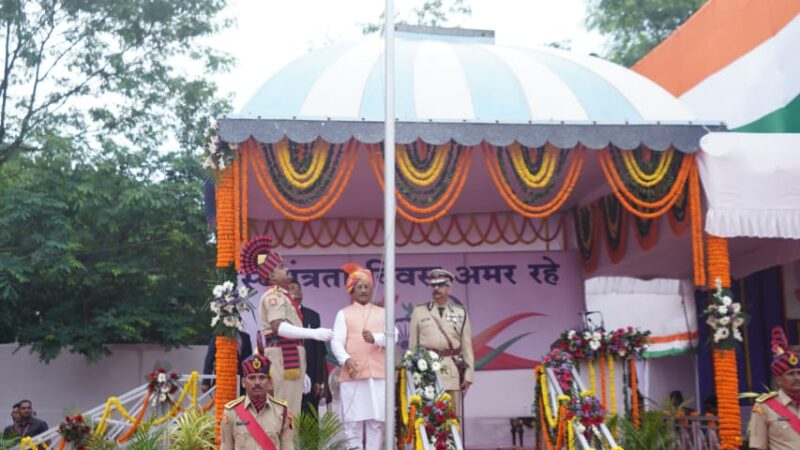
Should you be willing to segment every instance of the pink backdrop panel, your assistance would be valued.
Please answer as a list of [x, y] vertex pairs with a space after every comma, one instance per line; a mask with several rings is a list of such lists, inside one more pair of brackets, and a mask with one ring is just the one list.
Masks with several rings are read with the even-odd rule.
[[[578, 259], [574, 252], [551, 251], [544, 252], [419, 254], [397, 254], [396, 267], [396, 320], [401, 348], [407, 348], [409, 319], [414, 306], [431, 300], [431, 292], [426, 280], [427, 271], [439, 266], [453, 273], [456, 279], [451, 292], [451, 300], [466, 305], [471, 321], [476, 364], [479, 370], [532, 368], [562, 330], [580, 323], [579, 313], [583, 310], [583, 288]], [[304, 296], [303, 305], [319, 312], [323, 326], [331, 327], [337, 311], [350, 303], [344, 287], [346, 276], [339, 268], [346, 262], [356, 262], [372, 270], [378, 282], [375, 293], [375, 303], [383, 304], [383, 281], [380, 255], [322, 255], [318, 256], [285, 257], [294, 277], [303, 287]], [[259, 292], [253, 299], [256, 306], [265, 287], [253, 277], [244, 277], [241, 281]], [[255, 317], [245, 317], [245, 328], [254, 338], [258, 327]]]

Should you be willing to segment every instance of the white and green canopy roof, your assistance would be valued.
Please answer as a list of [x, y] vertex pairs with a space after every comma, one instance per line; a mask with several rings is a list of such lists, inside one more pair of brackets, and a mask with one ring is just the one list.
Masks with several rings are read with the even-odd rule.
[[[477, 30], [450, 30], [410, 27], [397, 33], [396, 50], [396, 89], [397, 143], [406, 143], [421, 139], [432, 144], [453, 140], [467, 146], [485, 141], [495, 145], [507, 145], [515, 141], [527, 146], [539, 146], [547, 142], [568, 149], [580, 143], [591, 148], [602, 148], [611, 143], [623, 148], [634, 148], [642, 144], [654, 150], [663, 150], [672, 146], [684, 152], [697, 151], [699, 139], [713, 122], [697, 123], [693, 114], [670, 94], [654, 82], [629, 70], [598, 58], [550, 48], [520, 48], [493, 45], [493, 33]], [[371, 37], [357, 42], [345, 43], [311, 52], [286, 66], [263, 84], [238, 115], [220, 121], [220, 136], [228, 142], [241, 142], [252, 136], [259, 141], [269, 143], [284, 139], [305, 142], [321, 137], [330, 142], [342, 142], [353, 137], [360, 141], [373, 143], [383, 140], [384, 80], [384, 47], [381, 38]]]

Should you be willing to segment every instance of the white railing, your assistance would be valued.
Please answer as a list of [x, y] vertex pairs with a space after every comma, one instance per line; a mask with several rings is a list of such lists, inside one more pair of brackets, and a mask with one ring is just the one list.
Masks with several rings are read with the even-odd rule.
[[[404, 369], [407, 382], [406, 385], [406, 395], [409, 400], [415, 393], [413, 382], [413, 377], [411, 373], [408, 369]], [[423, 450], [433, 450], [433, 448], [430, 444], [424, 424], [420, 424], [419, 429]], [[457, 450], [463, 450], [463, 445], [460, 432], [456, 426], [451, 424], [451, 433]], [[445, 392], [438, 374], [436, 375], [435, 392], [436, 390], [435, 398]], [[413, 426], [410, 422], [414, 419], [409, 417], [409, 426]], [[463, 422], [461, 425], [463, 428]]]
[[[131, 416], [136, 417], [145, 406], [144, 400], [148, 392], [148, 384], [143, 384], [117, 397], [119, 404], [127, 410]], [[117, 439], [129, 430], [132, 424], [124, 419], [110, 418], [114, 414], [108, 416], [105, 421], [108, 425], [104, 439]], [[44, 432], [32, 438], [32, 443], [38, 448], [46, 448], [56, 444], [60, 439], [58, 432], [58, 424]], [[204, 380], [215, 380], [215, 375], [197, 375], [198, 394], [197, 401], [198, 406], [202, 406], [212, 401], [215, 390], [215, 385], [205, 392], [200, 392], [199, 387]], [[85, 420], [95, 425], [100, 422], [108, 403], [107, 401], [82, 413]], [[191, 375], [186, 374], [180, 376], [178, 380], [182, 390], [186, 388]], [[174, 421], [175, 417], [171, 417], [157, 427], [167, 427]], [[184, 403], [191, 402], [190, 393], [184, 396]], [[19, 444], [11, 449], [14, 450], [19, 449]]]
[[[612, 434], [606, 425], [603, 424], [598, 427], [603, 438], [599, 440], [599, 447], [594, 447], [589, 444], [583, 433], [574, 433], [580, 449], [613, 449], [617, 444]], [[558, 403], [558, 396], [565, 395], [554, 373], [551, 368], [547, 368], [546, 373], [549, 389], [549, 399], [552, 411], [557, 411], [559, 406]], [[586, 389], [581, 378], [573, 366], [572, 371], [572, 376], [578, 388], [578, 392], [582, 392]], [[547, 401], [543, 397], [542, 401]]]
[[673, 447], [677, 450], [720, 450], [720, 444], [718, 434], [719, 427], [717, 417], [702, 416], [669, 416], [673, 430], [677, 437], [677, 441]]

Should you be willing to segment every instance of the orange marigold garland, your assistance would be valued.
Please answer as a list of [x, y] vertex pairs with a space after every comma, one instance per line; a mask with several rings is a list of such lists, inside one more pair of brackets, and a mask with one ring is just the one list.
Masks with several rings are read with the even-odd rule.
[[742, 443], [740, 409], [738, 398], [738, 374], [736, 356], [736, 352], [733, 348], [729, 350], [713, 349], [715, 387], [718, 403], [720, 446], [721, 450], [730, 450], [739, 449]]
[[[508, 177], [504, 175], [504, 168], [494, 147], [483, 144], [483, 156], [493, 182], [506, 203], [516, 212], [528, 218], [540, 218], [549, 216], [559, 209], [566, 201], [574, 189], [582, 169], [585, 158], [585, 148], [576, 148], [569, 151], [572, 156], [561, 189], [553, 195], [551, 199], [539, 205], [533, 205], [533, 200], [523, 200], [513, 187], [509, 183]], [[540, 195], [549, 194], [550, 190], [555, 189], [555, 184], [559, 177], [554, 176], [549, 178], [550, 183], [539, 192], [532, 195], [530, 199], [538, 199]], [[557, 165], [567, 164], [563, 161], [569, 156], [562, 156]], [[521, 185], [517, 185], [518, 190], [524, 190]]]
[[[720, 447], [723, 450], [739, 449], [742, 442], [740, 408], [738, 399], [739, 387], [736, 353], [736, 349], [723, 349], [715, 346], [712, 353], [713, 358], [715, 387], [718, 400]], [[730, 264], [727, 240], [707, 234], [708, 262], [708, 279], [719, 283], [722, 288], [730, 288]]]
[[729, 256], [728, 243], [726, 239], [706, 234], [708, 255], [708, 280], [719, 280], [723, 288], [730, 288], [731, 283], [730, 276], [730, 261]]
[[121, 436], [117, 440], [118, 443], [123, 444], [129, 440], [133, 435], [138, 428], [145, 413], [150, 403], [150, 398], [152, 394], [153, 390], [148, 390], [146, 394], [139, 412], [135, 417], [135, 419], [130, 428]]
[[217, 236], [217, 260], [216, 264], [217, 268], [226, 268], [236, 260], [234, 228], [235, 224], [234, 193], [234, 174], [232, 169], [229, 168], [218, 174], [215, 193], [216, 207]]
[[224, 409], [224, 405], [237, 397], [237, 388], [236, 384], [238, 359], [237, 358], [237, 339], [225, 336], [219, 336], [215, 337], [216, 351], [215, 369], [216, 375], [216, 393], [214, 398], [216, 423], [215, 430], [218, 444], [220, 437], [220, 425]]
[[220, 422], [224, 413], [224, 405], [237, 397], [237, 385], [238, 365], [237, 344], [239, 331], [243, 330], [241, 313], [254, 310], [253, 304], [248, 300], [254, 292], [243, 285], [238, 287], [231, 281], [226, 281], [212, 289], [213, 296], [209, 304], [209, 308], [213, 316], [211, 322], [212, 330], [215, 336], [216, 353], [215, 358], [216, 389], [214, 398], [216, 423], [215, 432], [219, 443]]
[[290, 193], [300, 189], [290, 183], [297, 180], [285, 180], [283, 175], [281, 165], [274, 161], [265, 161], [266, 156], [272, 156], [272, 148], [262, 149], [257, 143], [251, 140], [245, 143], [242, 149], [243, 153], [248, 157], [262, 191], [274, 208], [290, 220], [306, 222], [312, 221], [321, 217], [331, 209], [338, 201], [349, 181], [358, 155], [355, 148], [356, 143], [352, 140], [343, 145], [338, 145], [329, 150], [338, 156], [327, 160], [324, 171], [309, 188], [300, 190], [298, 195], [307, 195], [302, 198], [291, 197]]
[[637, 377], [636, 362], [634, 358], [629, 358], [631, 394], [632, 395], [631, 404], [631, 409], [632, 421], [635, 427], [638, 429], [640, 424], [640, 414], [639, 405], [638, 386]]
[[691, 231], [694, 271], [694, 281], [696, 286], [702, 286], [706, 285], [705, 257], [702, 238], [703, 234], [702, 213], [701, 199], [699, 177], [696, 161], [692, 165], [689, 180], [688, 194], [689, 196], [689, 210]]
[[[438, 146], [432, 151], [438, 154], [448, 154], [449, 162], [427, 174], [411, 173], [413, 164], [403, 165], [402, 160], [398, 163], [396, 174], [397, 186], [395, 190], [395, 196], [397, 200], [397, 211], [399, 215], [410, 222], [420, 224], [433, 222], [444, 216], [452, 207], [461, 194], [470, 170], [473, 150], [469, 147], [456, 146], [452, 143], [445, 146]], [[380, 145], [371, 145], [368, 151], [370, 164], [381, 188], [385, 192], [383, 156]], [[436, 176], [437, 182], [433, 184], [432, 190], [423, 190], [424, 185], [428, 185], [430, 178]], [[408, 155], [409, 151], [406, 146], [398, 146], [399, 151], [404, 155]], [[417, 179], [414, 175], [427, 175], [425, 180]], [[431, 202], [423, 206], [418, 205], [423, 200]]]
[[[614, 193], [625, 208], [633, 214], [641, 218], [656, 218], [669, 211], [679, 198], [694, 162], [694, 155], [683, 155], [673, 183], [660, 197], [653, 200], [644, 200], [632, 192], [623, 180], [614, 164], [611, 150], [607, 149], [596, 152], [602, 170]], [[655, 188], [648, 188], [644, 191], [650, 196], [658, 195]], [[659, 191], [664, 191], [663, 185]]]

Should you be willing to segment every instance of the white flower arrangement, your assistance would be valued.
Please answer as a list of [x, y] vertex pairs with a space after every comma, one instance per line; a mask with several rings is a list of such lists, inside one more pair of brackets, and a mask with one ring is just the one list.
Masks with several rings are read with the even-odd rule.
[[206, 139], [209, 143], [205, 150], [206, 158], [202, 166], [205, 170], [222, 171], [232, 165], [235, 157], [234, 152], [236, 146], [227, 143], [219, 139], [217, 131], [217, 122], [213, 120], [206, 134]]
[[211, 324], [215, 335], [222, 336], [236, 337], [239, 331], [243, 329], [241, 313], [247, 311], [253, 311], [253, 306], [250, 302], [249, 299], [252, 294], [251, 290], [244, 286], [236, 287], [232, 281], [225, 281], [224, 283], [217, 285], [212, 289], [213, 299], [210, 301], [209, 308], [213, 314]]
[[440, 356], [436, 352], [428, 350], [421, 350], [415, 353], [408, 349], [403, 356], [402, 365], [409, 370], [415, 393], [427, 399], [433, 399], [437, 394], [435, 388], [436, 378], [437, 374], [443, 373], [445, 369], [441, 362]]
[[737, 341], [742, 342], [744, 338], [740, 329], [746, 322], [746, 316], [742, 310], [740, 303], [734, 301], [729, 290], [722, 288], [721, 282], [718, 278], [715, 282], [716, 287], [711, 302], [704, 312], [706, 317], [706, 322], [711, 329], [713, 342], [716, 347], [723, 348], [729, 348], [735, 345]]

